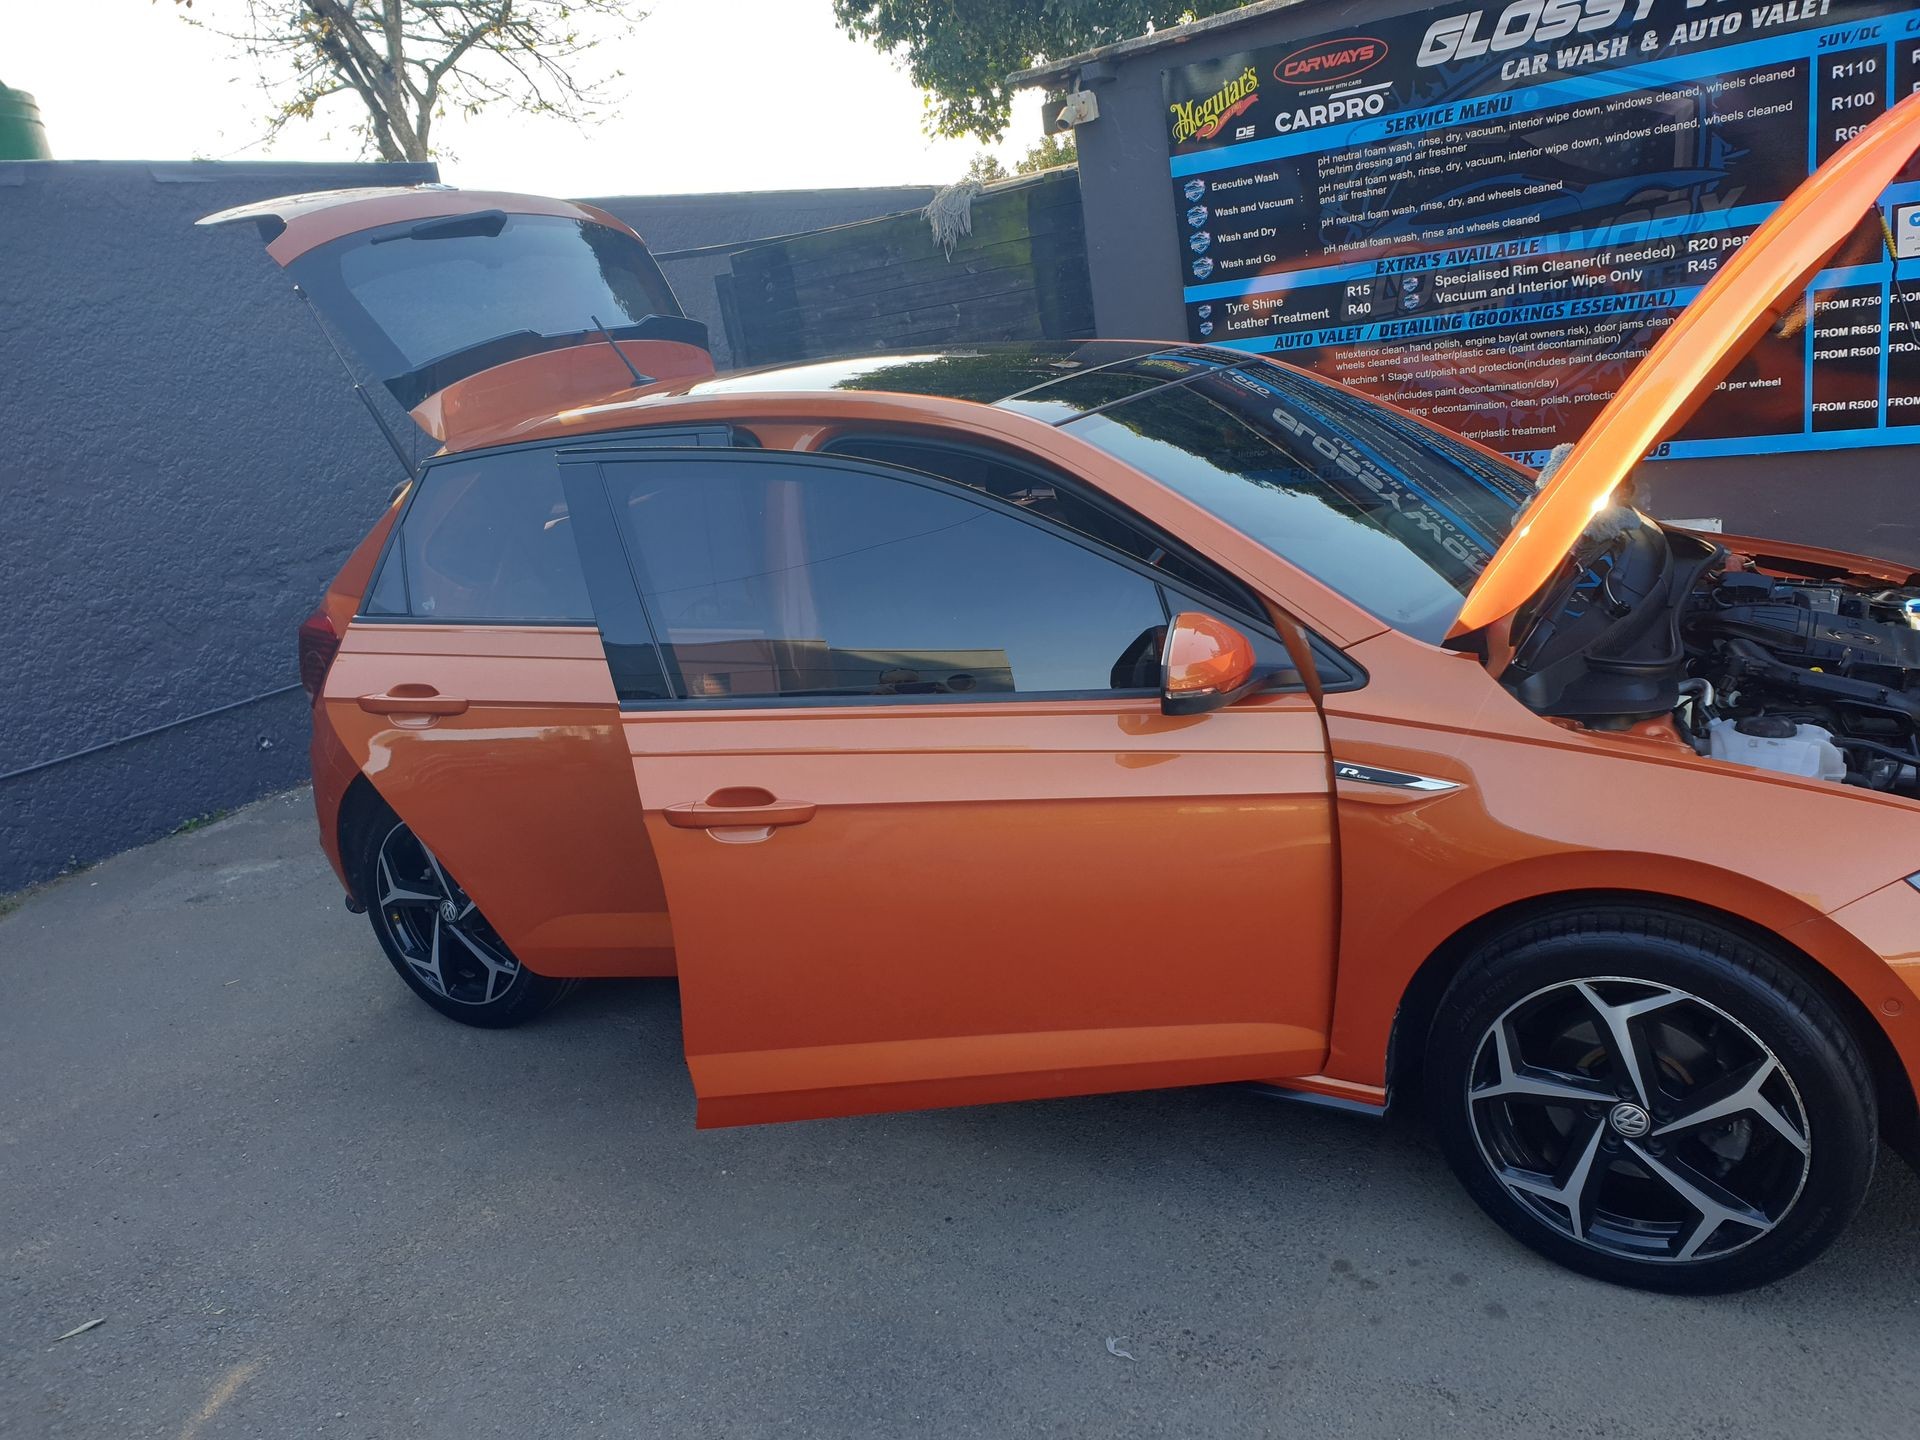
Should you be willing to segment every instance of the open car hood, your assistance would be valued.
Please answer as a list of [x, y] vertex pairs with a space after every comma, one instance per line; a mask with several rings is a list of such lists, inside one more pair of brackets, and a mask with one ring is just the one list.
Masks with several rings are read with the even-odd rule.
[[323, 320], [425, 430], [443, 441], [609, 399], [658, 382], [713, 374], [706, 327], [686, 317], [640, 236], [598, 208], [550, 198], [429, 185], [409, 188], [352, 189], [285, 197], [221, 211], [197, 222], [205, 227], [250, 222]]
[[1480, 629], [1515, 613], [1551, 578], [1595, 514], [1607, 506], [1616, 487], [1648, 452], [1683, 424], [1769, 327], [1803, 299], [1805, 288], [1866, 216], [1920, 147], [1920, 96], [1915, 94], [1884, 114], [1828, 160], [1778, 207], [1670, 325], [1566, 457], [1480, 574], [1452, 630], [1455, 637]]

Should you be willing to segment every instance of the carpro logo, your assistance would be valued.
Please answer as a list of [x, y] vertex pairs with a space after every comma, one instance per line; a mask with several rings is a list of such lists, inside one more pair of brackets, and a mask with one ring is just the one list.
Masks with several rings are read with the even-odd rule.
[[1290, 86], [1305, 87], [1338, 83], [1352, 78], [1372, 68], [1386, 58], [1390, 48], [1386, 42], [1372, 37], [1345, 37], [1316, 43], [1295, 51], [1278, 62], [1273, 70], [1274, 78]]

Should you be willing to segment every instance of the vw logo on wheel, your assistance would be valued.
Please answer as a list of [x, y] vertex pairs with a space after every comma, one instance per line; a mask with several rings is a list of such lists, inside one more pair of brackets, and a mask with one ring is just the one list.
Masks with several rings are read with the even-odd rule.
[[440, 919], [444, 922], [450, 924], [457, 922], [460, 916], [460, 907], [453, 899], [449, 898], [441, 901], [439, 908]]
[[1651, 1128], [1651, 1120], [1646, 1110], [1634, 1103], [1623, 1102], [1613, 1107], [1609, 1116], [1612, 1129], [1625, 1139], [1637, 1139], [1646, 1136]]

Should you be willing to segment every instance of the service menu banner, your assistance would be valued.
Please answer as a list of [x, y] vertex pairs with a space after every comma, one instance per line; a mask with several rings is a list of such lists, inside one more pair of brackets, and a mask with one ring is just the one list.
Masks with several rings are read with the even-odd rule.
[[[1920, 81], [1920, 8], [1839, 0], [1758, 4], [1716, 0], [1513, 0], [1513, 4], [1453, 4], [1164, 73], [1189, 336], [1281, 356], [1397, 403], [1536, 465], [1553, 445], [1576, 437], [1683, 306], [1808, 172]], [[1876, 223], [1866, 223], [1817, 280], [1805, 302], [1764, 338], [1661, 454], [1733, 454], [1920, 441], [1920, 351], [1906, 309], [1920, 319], [1920, 257], [1893, 268]], [[1919, 257], [1920, 192], [1904, 183], [1888, 196], [1887, 218]]]

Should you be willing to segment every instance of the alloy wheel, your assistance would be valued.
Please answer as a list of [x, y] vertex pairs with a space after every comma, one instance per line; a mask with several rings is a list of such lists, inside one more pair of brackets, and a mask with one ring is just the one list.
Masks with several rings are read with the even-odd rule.
[[1779, 1225], [1799, 1198], [1811, 1166], [1813, 1136], [1800, 1092], [1779, 1058], [1752, 1030], [1702, 998], [1676, 988], [1621, 977], [1597, 977], [1561, 982], [1534, 992], [1505, 1010], [1476, 1046], [1465, 1098], [1471, 1130], [1492, 1174], [1537, 1221], [1596, 1250], [1640, 1261], [1691, 1262], [1726, 1256], [1761, 1239]]
[[469, 897], [463, 892], [428, 848], [402, 823], [394, 826], [382, 842], [377, 857], [380, 913], [397, 949], [418, 980], [435, 993], [458, 1004], [484, 1005], [502, 997], [520, 973], [520, 965]]

